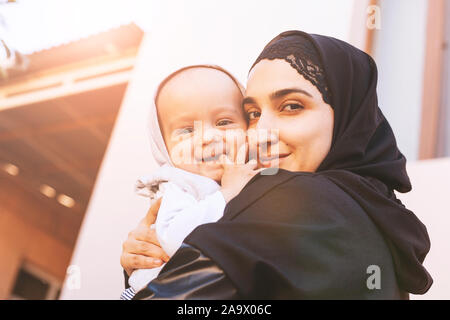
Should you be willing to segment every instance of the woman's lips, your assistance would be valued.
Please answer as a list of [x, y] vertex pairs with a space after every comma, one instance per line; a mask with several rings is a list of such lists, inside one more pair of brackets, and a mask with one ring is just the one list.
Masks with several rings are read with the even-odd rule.
[[259, 158], [259, 161], [263, 167], [273, 167], [275, 166], [285, 158], [289, 156], [292, 153], [284, 153], [286, 154], [281, 154], [273, 156], [268, 157], [264, 157], [260, 156]]

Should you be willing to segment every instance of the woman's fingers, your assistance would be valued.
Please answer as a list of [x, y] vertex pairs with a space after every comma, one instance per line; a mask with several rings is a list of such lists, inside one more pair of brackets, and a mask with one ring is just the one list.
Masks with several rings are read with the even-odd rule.
[[140, 225], [134, 230], [129, 234], [129, 238], [138, 240], [143, 241], [154, 244], [158, 246], [161, 246], [157, 238], [156, 231], [156, 230], [146, 226], [142, 225]]
[[131, 272], [136, 269], [146, 269], [158, 267], [162, 265], [162, 261], [160, 260], [141, 255], [129, 253], [124, 253], [121, 257], [121, 264], [124, 269], [127, 273], [129, 275], [131, 275]]
[[129, 240], [125, 242], [123, 248], [124, 252], [131, 254], [141, 255], [149, 257], [157, 260], [161, 260], [167, 262], [169, 258], [162, 248], [156, 245], [143, 241], [133, 239], [129, 239]]
[[167, 262], [170, 258], [164, 251], [161, 247], [156, 235], [156, 230], [143, 226], [139, 226], [130, 233], [128, 239], [124, 242], [123, 247], [123, 251], [125, 252], [139, 254], [145, 254], [145, 252], [148, 247], [146, 247], [142, 244], [138, 247], [138, 243], [143, 243], [147, 244], [149, 246], [153, 246], [157, 248], [158, 252], [162, 252], [162, 255], [158, 255], [163, 261]]
[[148, 227], [149, 227], [154, 223], [155, 223], [158, 212], [161, 204], [162, 198], [159, 198], [150, 208], [147, 213], [145, 217], [142, 221], [142, 223]]

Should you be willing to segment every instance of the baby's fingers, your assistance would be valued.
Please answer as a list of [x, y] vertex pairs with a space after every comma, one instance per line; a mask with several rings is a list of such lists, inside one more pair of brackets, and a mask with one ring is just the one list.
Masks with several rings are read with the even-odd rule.
[[236, 160], [236, 164], [245, 164], [248, 157], [248, 153], [249, 147], [248, 142], [245, 142], [239, 149], [237, 153]]
[[233, 161], [225, 154], [221, 154], [223, 155], [220, 155], [219, 159], [219, 163], [225, 166], [226, 165], [232, 165], [233, 163]]
[[251, 169], [256, 169], [258, 165], [258, 163], [255, 159], [251, 159], [250, 161], [246, 163], [246, 166]]

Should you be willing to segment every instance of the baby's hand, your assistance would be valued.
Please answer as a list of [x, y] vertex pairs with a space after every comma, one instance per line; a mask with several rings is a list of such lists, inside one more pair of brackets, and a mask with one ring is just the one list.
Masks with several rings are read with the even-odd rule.
[[248, 183], [252, 177], [264, 169], [265, 168], [257, 169], [257, 165], [258, 165], [256, 160], [251, 160], [244, 164], [239, 164], [227, 162], [223, 157], [224, 168], [224, 172], [221, 181], [221, 191], [227, 203], [237, 195], [244, 187]]

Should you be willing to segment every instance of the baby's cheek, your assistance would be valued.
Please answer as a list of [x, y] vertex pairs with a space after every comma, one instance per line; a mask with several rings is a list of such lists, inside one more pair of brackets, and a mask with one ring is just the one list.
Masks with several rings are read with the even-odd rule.
[[194, 164], [193, 146], [191, 139], [184, 139], [186, 140], [175, 141], [168, 145], [168, 151], [171, 158], [173, 164], [177, 167], [185, 166]]
[[220, 166], [213, 168], [205, 166], [201, 169], [201, 173], [197, 173], [201, 175], [209, 178], [216, 181], [216, 182], [220, 184], [224, 171], [222, 166]]

